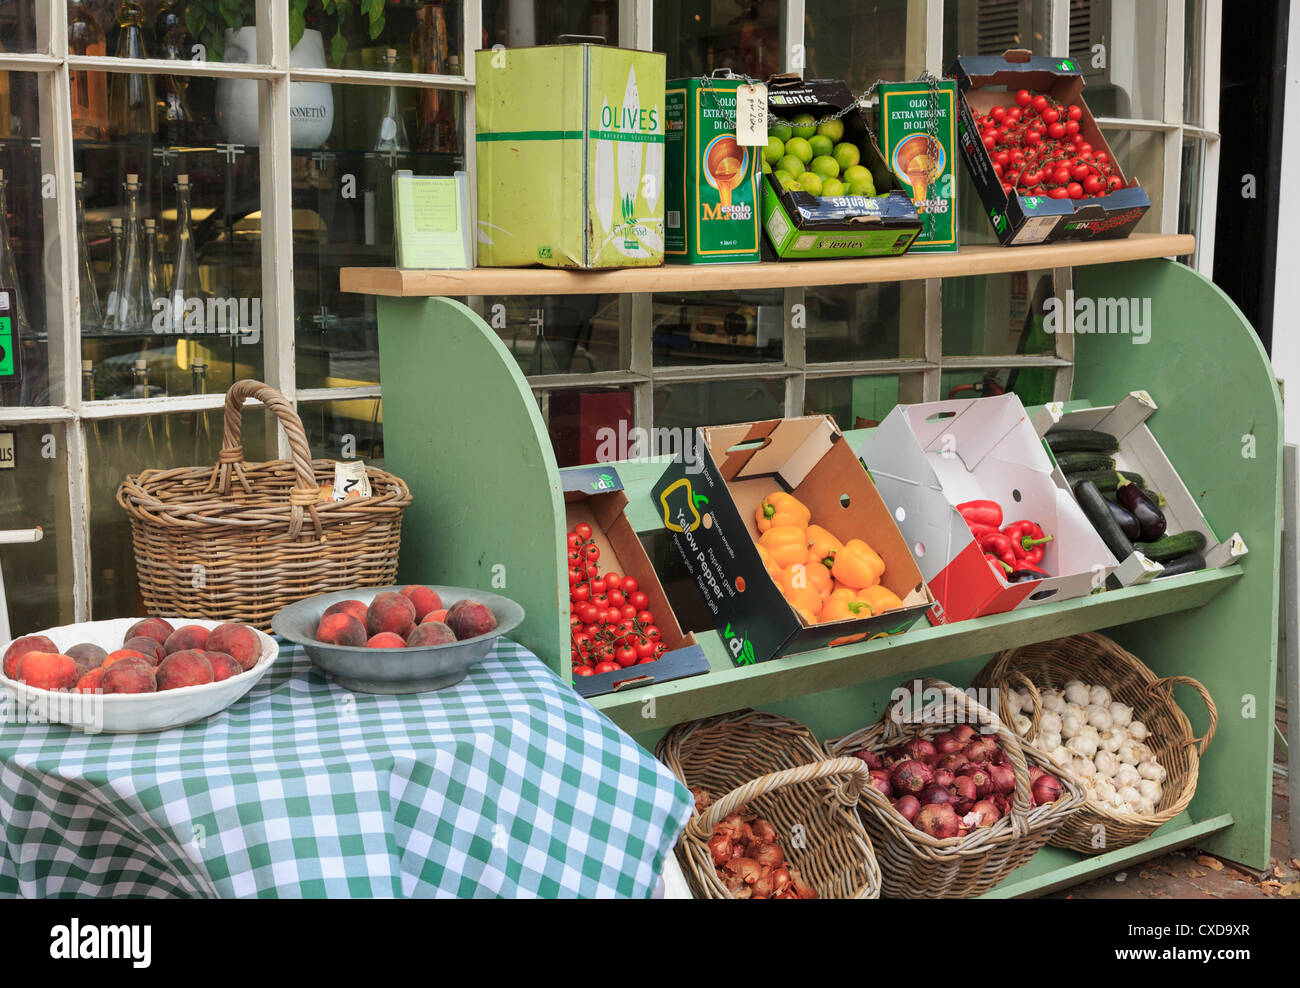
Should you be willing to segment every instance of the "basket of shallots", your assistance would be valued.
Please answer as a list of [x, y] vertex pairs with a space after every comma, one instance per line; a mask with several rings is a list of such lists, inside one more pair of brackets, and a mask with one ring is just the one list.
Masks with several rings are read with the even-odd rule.
[[748, 709], [675, 726], [660, 742], [655, 753], [693, 792], [697, 806], [675, 851], [695, 898], [793, 899], [798, 898], [879, 898], [882, 879], [870, 839], [852, 808], [869, 782], [868, 768], [857, 758], [826, 758], [809, 730], [795, 720]]

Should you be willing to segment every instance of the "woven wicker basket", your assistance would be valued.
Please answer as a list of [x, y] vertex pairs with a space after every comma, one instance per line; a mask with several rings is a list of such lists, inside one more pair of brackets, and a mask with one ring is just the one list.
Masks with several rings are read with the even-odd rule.
[[[320, 499], [320, 485], [334, 483], [334, 461], [311, 459], [303, 424], [289, 402], [277, 391], [258, 381], [244, 380], [234, 383], [226, 395], [222, 449], [216, 466], [152, 470], [126, 477], [116, 497], [131, 519], [139, 584], [149, 615], [235, 621], [269, 631], [272, 615], [292, 602], [324, 592], [395, 584], [402, 513], [412, 500], [405, 482], [382, 470], [367, 468], [373, 497], [339, 502]], [[245, 398], [255, 398], [277, 415], [291, 448], [292, 460], [245, 464], [241, 442], [241, 416]]]
[[787, 860], [823, 898], [878, 898], [882, 879], [872, 845], [851, 807], [870, 778], [864, 763], [855, 758], [826, 759], [810, 731], [796, 721], [773, 714], [744, 710], [675, 726], [661, 739], [655, 753], [689, 787], [704, 787], [716, 798], [703, 814], [693, 814], [675, 850], [692, 893], [698, 898], [734, 898], [716, 873], [707, 844], [716, 823], [742, 806], [773, 823]]
[[[1134, 717], [1148, 727], [1147, 743], [1166, 772], [1161, 801], [1152, 815], [1125, 814], [1090, 798], [1053, 837], [1051, 844], [1087, 854], [1096, 854], [1137, 843], [1184, 811], [1195, 795], [1199, 761], [1215, 734], [1218, 719], [1216, 706], [1204, 686], [1190, 677], [1177, 676], [1160, 679], [1136, 657], [1105, 636], [1093, 632], [1004, 651], [995, 656], [976, 677], [976, 685], [998, 689], [1003, 719], [1011, 715], [1008, 700], [1015, 687], [1028, 686], [1036, 710], [1028, 737], [1035, 738], [1042, 709], [1038, 689], [1061, 689], [1071, 678], [1107, 687], [1113, 698], [1133, 707]], [[1184, 683], [1197, 691], [1209, 711], [1209, 723], [1204, 737], [1196, 739], [1188, 719], [1172, 698], [1172, 686]]]
[[[1037, 852], [1083, 803], [1082, 786], [1068, 774], [1059, 772], [1045, 755], [1020, 741], [993, 713], [950, 684], [933, 678], [920, 681], [920, 698], [942, 697], [941, 707], [927, 703], [923, 709], [905, 714], [901, 704], [912, 701], [915, 683], [901, 685], [878, 723], [827, 743], [826, 751], [833, 756], [848, 755], [865, 748], [878, 753], [916, 737], [931, 738], [957, 724], [996, 725], [996, 738], [1006, 752], [1017, 783], [1009, 812], [991, 826], [971, 831], [965, 837], [933, 838], [911, 825], [876, 788], [865, 788], [858, 808], [881, 862], [885, 896], [903, 898], [966, 898], [987, 892]], [[1062, 793], [1056, 801], [1035, 807], [1031, 803], [1028, 768], [1034, 764], [1060, 778]]]

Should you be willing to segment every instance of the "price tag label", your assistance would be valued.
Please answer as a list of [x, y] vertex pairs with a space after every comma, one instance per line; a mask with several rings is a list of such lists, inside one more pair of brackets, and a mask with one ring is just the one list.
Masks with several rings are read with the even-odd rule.
[[332, 498], [335, 502], [349, 499], [366, 498], [372, 497], [372, 491], [363, 460], [352, 460], [344, 462], [336, 462]]
[[10, 289], [0, 289], [0, 380], [16, 379], [20, 372], [18, 353], [19, 342], [14, 307], [15, 293]]
[[768, 140], [768, 106], [766, 85], [759, 83], [742, 85], [737, 89], [736, 98], [737, 143], [742, 146], [766, 147]]

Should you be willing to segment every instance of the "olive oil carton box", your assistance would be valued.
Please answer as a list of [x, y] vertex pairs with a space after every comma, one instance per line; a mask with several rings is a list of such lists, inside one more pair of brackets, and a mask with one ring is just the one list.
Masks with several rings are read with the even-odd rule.
[[761, 236], [758, 201], [761, 149], [738, 145], [735, 132], [736, 90], [745, 82], [738, 79], [711, 79], [707, 85], [695, 78], [669, 82], [667, 94], [665, 255], [669, 261], [682, 263], [757, 262], [761, 260]]
[[922, 231], [910, 248], [911, 253], [954, 252], [958, 249], [954, 152], [956, 144], [956, 84], [951, 80], [939, 82], [932, 88], [924, 83], [882, 83], [877, 86], [879, 131], [883, 154], [900, 187], [911, 196], [922, 222]]
[[665, 58], [663, 54], [586, 44], [477, 51], [476, 146], [480, 265], [490, 266], [539, 266], [588, 269], [659, 265], [663, 263], [664, 210]]

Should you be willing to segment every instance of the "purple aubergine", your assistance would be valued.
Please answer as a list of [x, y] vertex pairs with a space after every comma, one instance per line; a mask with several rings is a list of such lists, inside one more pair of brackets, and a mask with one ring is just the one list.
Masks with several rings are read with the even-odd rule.
[[1141, 533], [1141, 526], [1132, 512], [1122, 505], [1108, 500], [1105, 503], [1116, 523], [1130, 541], [1139, 541]]
[[1121, 474], [1116, 493], [1117, 500], [1134, 515], [1140, 526], [1141, 541], [1148, 542], [1161, 538], [1166, 531], [1167, 523], [1165, 518], [1158, 508], [1142, 491], [1140, 487]]

